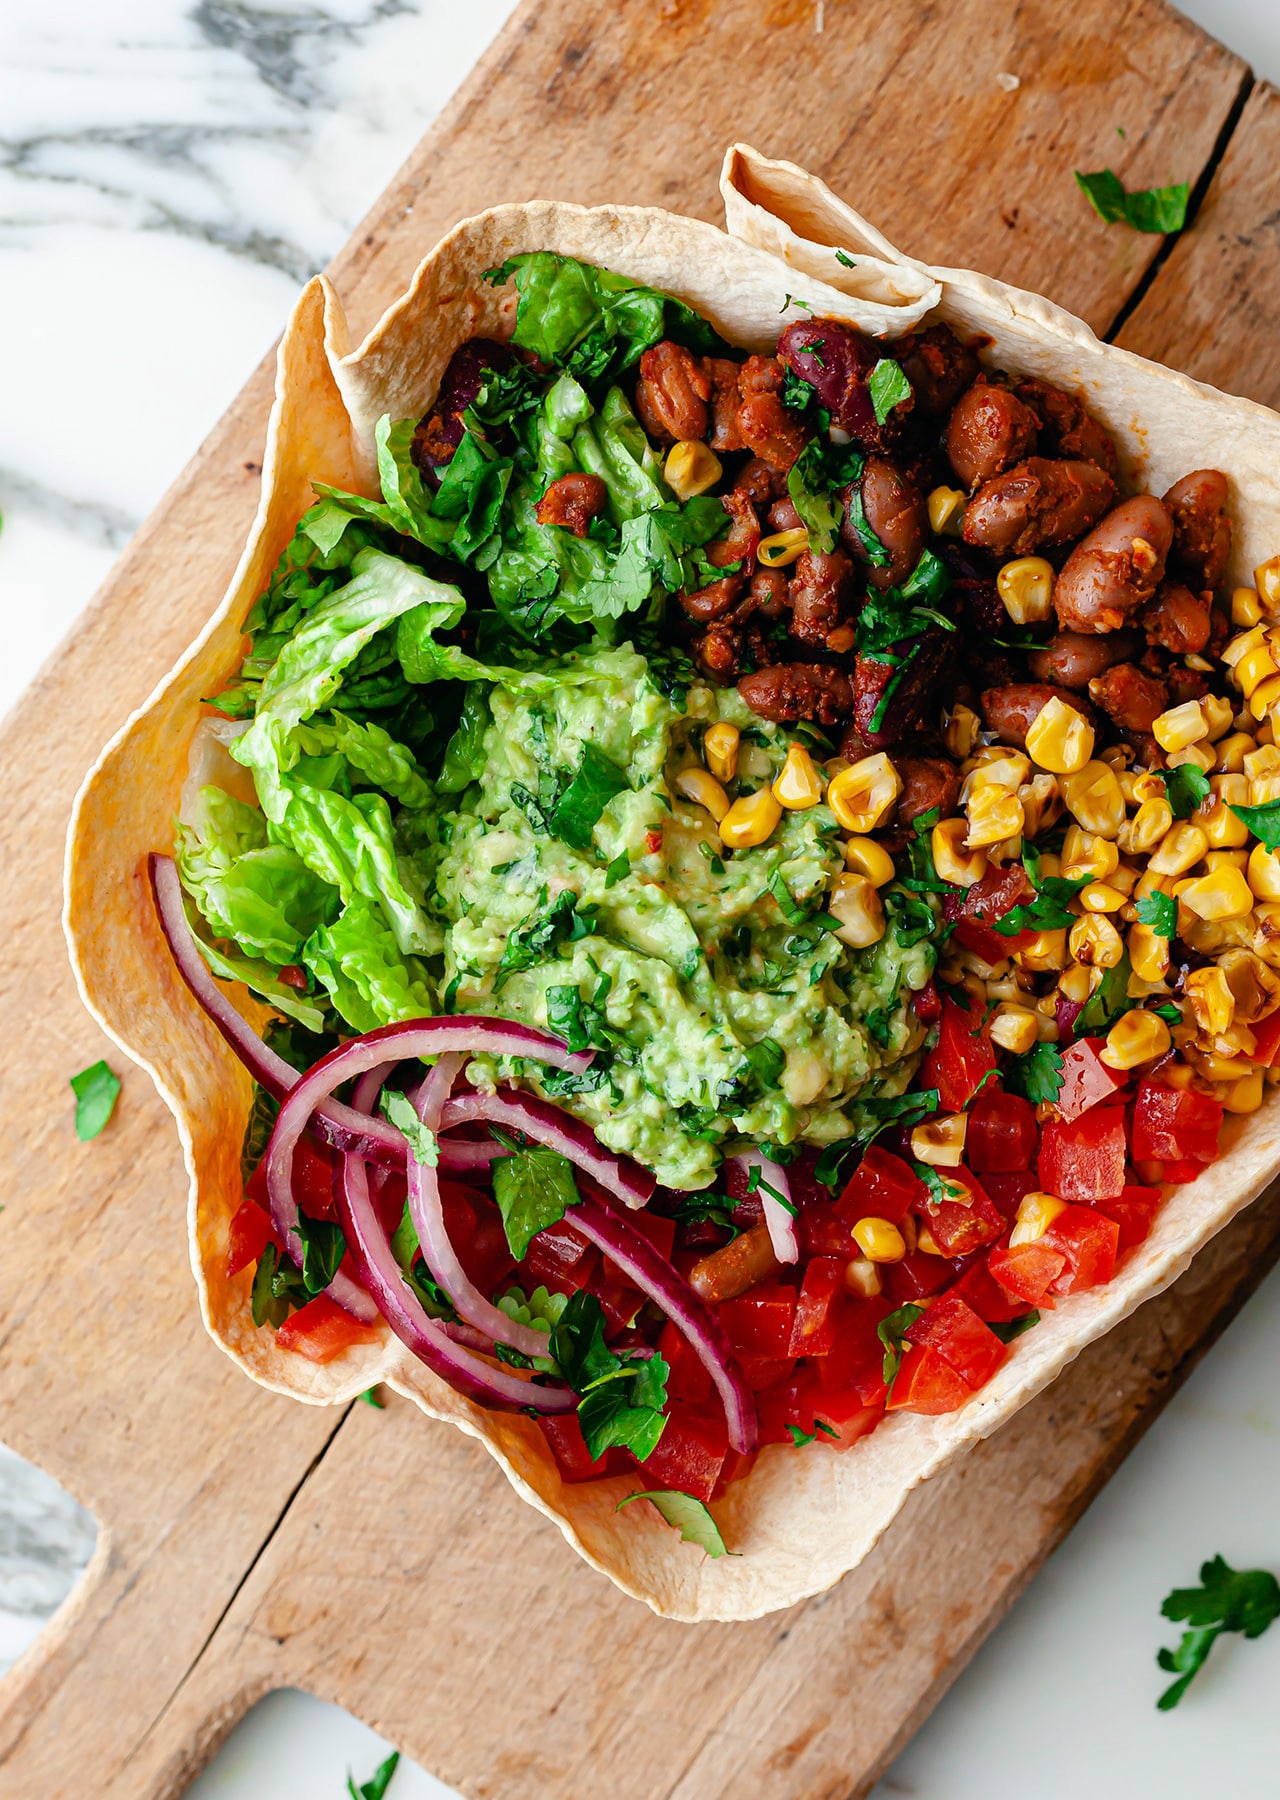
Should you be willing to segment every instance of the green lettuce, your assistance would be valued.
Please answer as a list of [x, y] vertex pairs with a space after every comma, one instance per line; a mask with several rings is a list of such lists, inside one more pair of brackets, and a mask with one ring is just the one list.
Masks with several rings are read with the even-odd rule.
[[404, 1018], [430, 1016], [436, 1009], [426, 969], [416, 956], [403, 955], [376, 901], [359, 895], [350, 902], [335, 922], [313, 934], [304, 951], [304, 962], [328, 993], [336, 1010], [355, 1031], [363, 1033]]
[[176, 842], [177, 863], [184, 886], [216, 936], [236, 941], [248, 955], [278, 966], [294, 963], [307, 936], [337, 912], [338, 894], [288, 846], [269, 842], [264, 815], [213, 785], [201, 788], [195, 819], [179, 825]]

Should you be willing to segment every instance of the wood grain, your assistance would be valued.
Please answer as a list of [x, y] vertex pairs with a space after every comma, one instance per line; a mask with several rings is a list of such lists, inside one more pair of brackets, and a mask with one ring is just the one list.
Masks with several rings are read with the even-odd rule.
[[[142, 1076], [127, 1076], [118, 1121], [91, 1147], [72, 1136], [66, 1077], [107, 1050], [76, 1002], [55, 917], [65, 819], [79, 779], [104, 739], [168, 668], [217, 602], [252, 515], [271, 377], [266, 363], [253, 376], [0, 735], [19, 835], [0, 864], [6, 1200], [0, 1231], [0, 1436], [66, 1484], [104, 1523], [93, 1573], [0, 1697], [0, 1795], [80, 1795], [87, 1770], [103, 1795], [175, 1796], [254, 1696], [291, 1681], [353, 1708], [470, 1795], [546, 1794], [835, 1796], [861, 1790], [909, 1733], [1274, 1254], [1280, 1215], [1272, 1198], [1222, 1236], [1175, 1289], [1102, 1344], [959, 1471], [919, 1493], [875, 1557], [828, 1596], [756, 1625], [684, 1627], [659, 1622], [584, 1568], [467, 1442], [403, 1406], [340, 1416], [293, 1405], [250, 1386], [202, 1335], [186, 1264], [182, 1172], [171, 1122]], [[1069, 170], [1111, 163], [1133, 184], [1199, 176], [1243, 89], [1244, 66], [1155, 0], [1081, 0], [1071, 8], [958, 0], [946, 9], [894, 0], [826, 0], [820, 37], [809, 0], [671, 0], [657, 6], [525, 5], [332, 266], [357, 332], [373, 322], [437, 234], [468, 210], [537, 194], [662, 204], [716, 219], [719, 154], [736, 137], [809, 164], [911, 250], [1035, 286], [1105, 327], [1150, 268], [1159, 242], [1100, 228], [1076, 193]], [[1175, 249], [1126, 327], [1125, 341], [1244, 392], [1275, 395], [1276, 99], [1263, 89], [1251, 97], [1193, 230]], [[913, 1548], [941, 1515], [963, 1521], [978, 1562], [925, 1583]], [[1019, 1527], [993, 1560], [980, 1519], [1016, 1496]], [[512, 1617], [537, 1621], [547, 1643], [534, 1680]]]

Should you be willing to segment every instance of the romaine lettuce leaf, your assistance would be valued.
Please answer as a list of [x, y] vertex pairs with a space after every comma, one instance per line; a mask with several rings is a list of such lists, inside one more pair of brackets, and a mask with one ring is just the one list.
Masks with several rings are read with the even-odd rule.
[[196, 818], [177, 827], [176, 859], [184, 886], [217, 937], [236, 941], [250, 957], [262, 958], [278, 967], [295, 962], [307, 936], [337, 912], [338, 894], [286, 845], [268, 843], [264, 815], [216, 787], [201, 788]]
[[316, 932], [305, 947], [303, 961], [328, 992], [336, 1010], [356, 1032], [365, 1032], [399, 1020], [433, 1015], [435, 1004], [424, 965], [414, 955], [402, 955], [377, 903], [361, 895], [352, 901], [333, 924]]
[[341, 755], [362, 780], [384, 792], [406, 807], [421, 808], [431, 803], [431, 788], [410, 751], [375, 722], [357, 722], [336, 709], [321, 718], [300, 724], [289, 735], [288, 744], [307, 756], [322, 757], [335, 753]]
[[375, 432], [380, 483], [389, 520], [400, 533], [415, 538], [429, 548], [439, 552], [448, 548], [455, 526], [443, 516], [435, 516], [433, 500], [410, 453], [416, 425], [414, 420], [393, 421], [385, 414], [378, 422]]

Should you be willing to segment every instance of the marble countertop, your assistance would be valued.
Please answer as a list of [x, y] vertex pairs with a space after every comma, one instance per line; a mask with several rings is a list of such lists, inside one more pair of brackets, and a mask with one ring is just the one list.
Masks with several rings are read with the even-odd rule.
[[[0, 580], [8, 652], [0, 668], [0, 711], [8, 708], [65, 634], [120, 550], [279, 331], [300, 282], [335, 251], [510, 12], [512, 0], [269, 0], [48, 0], [0, 9]], [[877, 1788], [874, 1800], [1018, 1800], [1032, 1785], [1039, 1800], [1149, 1793], [1190, 1800], [1220, 1789], [1274, 1793], [1280, 1754], [1280, 1629], [1257, 1643], [1221, 1645], [1179, 1713], [1157, 1715], [1155, 1650], [1177, 1635], [1159, 1616], [1160, 1598], [1218, 1550], [1238, 1566], [1280, 1566], [1280, 1423], [1273, 1374], [1280, 1362], [1280, 1276], [1272, 1276], [1243, 1312]], [[362, 1724], [305, 1696], [284, 1692], [261, 1703], [190, 1792], [200, 1800], [343, 1795], [347, 1767], [366, 1779], [386, 1749]], [[72, 1586], [92, 1551], [93, 1521], [50, 1482], [0, 1449], [0, 1668], [21, 1653]], [[1259, 74], [1280, 80], [1280, 13], [1271, 0], [1195, 0], [1183, 8], [1248, 58]], [[389, 1800], [450, 1794], [428, 1774], [401, 1764]]]

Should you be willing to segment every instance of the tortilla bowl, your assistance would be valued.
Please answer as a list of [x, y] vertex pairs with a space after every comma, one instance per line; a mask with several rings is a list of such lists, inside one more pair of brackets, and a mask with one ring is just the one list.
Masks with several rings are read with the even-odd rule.
[[[875, 333], [894, 337], [931, 313], [989, 345], [988, 360], [1081, 392], [1120, 445], [1125, 481], [1161, 491], [1187, 470], [1213, 464], [1234, 484], [1235, 580], [1280, 548], [1280, 416], [1101, 343], [1084, 324], [1042, 299], [967, 271], [934, 269], [903, 256], [812, 176], [738, 146], [727, 154], [723, 182], [729, 232], [653, 209], [535, 204], [500, 207], [460, 224], [424, 259], [410, 287], [357, 348], [350, 348], [339, 298], [324, 276], [305, 287], [280, 346], [258, 514], [232, 585], [181, 662], [106, 748], [76, 800], [68, 846], [65, 923], [74, 967], [87, 1007], [124, 1051], [150, 1073], [176, 1118], [190, 1175], [190, 1249], [204, 1320], [215, 1341], [261, 1385], [316, 1404], [343, 1404], [380, 1381], [482, 1442], [520, 1495], [546, 1514], [585, 1560], [660, 1614], [685, 1621], [752, 1619], [826, 1589], [866, 1556], [913, 1488], [998, 1428], [1088, 1344], [1176, 1279], [1203, 1243], [1255, 1198], [1280, 1167], [1280, 1094], [1229, 1128], [1223, 1158], [1195, 1183], [1171, 1191], [1151, 1234], [1106, 1286], [1067, 1299], [1017, 1344], [996, 1377], [962, 1410], [939, 1418], [896, 1413], [845, 1454], [772, 1446], [714, 1508], [733, 1556], [711, 1560], [642, 1507], [614, 1513], [635, 1479], [565, 1485], [535, 1422], [478, 1408], [425, 1369], [392, 1336], [319, 1367], [284, 1349], [250, 1321], [251, 1272], [224, 1274], [229, 1223], [242, 1198], [239, 1150], [252, 1095], [250, 1079], [181, 982], [156, 919], [144, 870], [148, 851], [168, 851], [202, 696], [220, 691], [243, 655], [242, 622], [311, 499], [312, 479], [375, 495], [374, 425], [381, 415], [418, 417], [429, 407], [449, 356], [464, 339], [508, 329], [514, 297], [481, 277], [512, 254], [545, 248], [601, 265], [684, 299], [741, 348], [772, 349], [788, 294]], [[235, 1002], [257, 1026], [268, 1012], [239, 988]]]

